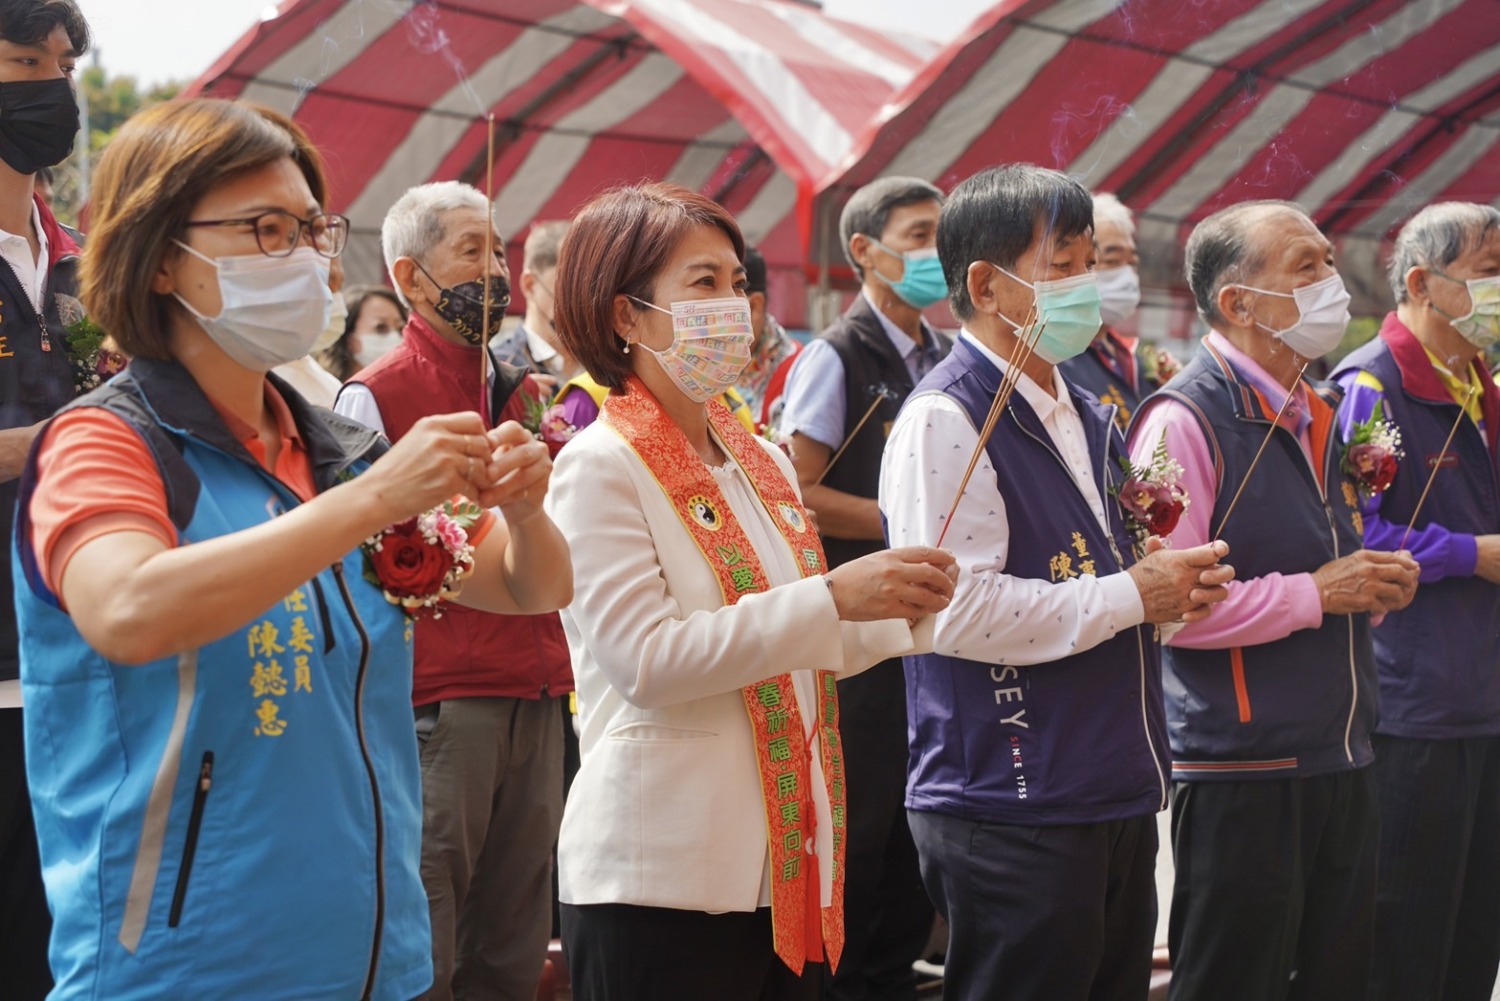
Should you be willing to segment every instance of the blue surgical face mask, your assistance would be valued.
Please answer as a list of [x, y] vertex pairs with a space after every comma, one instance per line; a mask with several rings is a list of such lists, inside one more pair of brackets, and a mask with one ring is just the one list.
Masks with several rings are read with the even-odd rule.
[[[992, 266], [1010, 278], [1034, 291], [1037, 310], [1037, 324], [1042, 328], [1034, 350], [1035, 355], [1053, 365], [1084, 353], [1102, 326], [1100, 295], [1096, 275], [1090, 272], [1063, 279], [1029, 283], [1006, 269], [990, 262]], [[1022, 326], [1003, 314], [998, 315], [1020, 333]]]
[[877, 268], [874, 273], [883, 281], [905, 302], [917, 309], [925, 309], [947, 296], [947, 288], [941, 264], [935, 248], [926, 248], [902, 253], [887, 247], [879, 241], [871, 238], [872, 243], [886, 253], [902, 259], [904, 264], [903, 276], [899, 281], [891, 282]]

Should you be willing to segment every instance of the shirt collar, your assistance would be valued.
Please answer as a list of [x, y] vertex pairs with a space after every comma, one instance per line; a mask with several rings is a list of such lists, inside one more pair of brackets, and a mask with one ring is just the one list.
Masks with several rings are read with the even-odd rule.
[[[1212, 329], [1206, 339], [1230, 364], [1239, 376], [1261, 395], [1269, 408], [1268, 416], [1274, 417], [1286, 401], [1287, 389], [1248, 355], [1236, 347], [1225, 336]], [[1293, 391], [1293, 399], [1287, 406], [1281, 422], [1299, 435], [1306, 431], [1312, 420], [1308, 404], [1306, 384], [1300, 380]]]
[[924, 337], [920, 344], [912, 338], [884, 314], [865, 291], [861, 290], [861, 294], [880, 323], [884, 332], [903, 360], [909, 359], [915, 352], [935, 356], [937, 350], [933, 331], [924, 320], [920, 320]]
[[[1068, 387], [1058, 367], [1053, 365], [1052, 376], [1056, 396], [1049, 395], [1023, 370], [1016, 385], [1016, 390], [1044, 423], [1059, 409], [1076, 414], [1077, 410]], [[961, 328], [960, 336], [998, 368], [1003, 377], [1008, 368], [1007, 362], [965, 328]]]
[[538, 363], [552, 370], [554, 361], [558, 356], [557, 350], [539, 334], [524, 326], [522, 328], [531, 357]]
[[[39, 242], [39, 254], [37, 259], [42, 262], [49, 259], [49, 241], [46, 228], [43, 224], [38, 203], [34, 200], [32, 204], [31, 224]], [[25, 234], [15, 234], [0, 228], [0, 242], [12, 240], [20, 240], [24, 242], [28, 239]]]

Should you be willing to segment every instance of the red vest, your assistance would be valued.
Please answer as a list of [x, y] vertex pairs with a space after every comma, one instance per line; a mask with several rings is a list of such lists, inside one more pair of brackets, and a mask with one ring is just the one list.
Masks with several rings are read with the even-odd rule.
[[[418, 706], [448, 699], [497, 696], [531, 698], [560, 695], [574, 690], [569, 653], [558, 614], [514, 616], [480, 612], [449, 603], [440, 619], [423, 619], [416, 622], [413, 703]], [[375, 397], [388, 438], [398, 441], [418, 419], [428, 415], [479, 410], [480, 348], [447, 342], [414, 312], [406, 324], [402, 343], [350, 380], [365, 385]], [[510, 366], [497, 366], [491, 404], [499, 404], [499, 421], [521, 418], [525, 397], [543, 398], [544, 394], [534, 380]]]

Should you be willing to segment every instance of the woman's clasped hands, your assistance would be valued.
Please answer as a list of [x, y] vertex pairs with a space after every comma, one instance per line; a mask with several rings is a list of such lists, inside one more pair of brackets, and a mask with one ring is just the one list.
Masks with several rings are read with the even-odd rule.
[[484, 507], [500, 507], [512, 526], [540, 514], [553, 467], [546, 446], [513, 420], [486, 431], [478, 413], [466, 412], [423, 417], [360, 480], [387, 510], [392, 521], [403, 519], [461, 494]]

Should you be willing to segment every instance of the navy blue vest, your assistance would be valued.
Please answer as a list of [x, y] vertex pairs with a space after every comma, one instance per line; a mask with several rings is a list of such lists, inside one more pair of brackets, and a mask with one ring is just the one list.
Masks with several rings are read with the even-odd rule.
[[[988, 662], [933, 654], [905, 658], [911, 752], [907, 804], [912, 809], [945, 813], [980, 822], [1028, 825], [1091, 823], [1152, 814], [1165, 806], [1167, 757], [1158, 647], [1146, 626], [1137, 626], [1096, 647], [1050, 664], [1006, 667], [1001, 649]], [[1048, 586], [1068, 573], [1091, 572], [1100, 577], [1121, 571], [1134, 562], [1131, 541], [1113, 496], [1103, 497], [1110, 531], [1102, 528], [1034, 410], [1016, 393], [986, 446], [1006, 508], [1009, 551], [1004, 573]], [[923, 380], [914, 394], [939, 391], [959, 402], [977, 428], [983, 425], [1001, 377], [999, 369], [961, 338], [950, 355]], [[1081, 418], [1100, 491], [1119, 484], [1124, 443], [1109, 410], [1076, 393], [1073, 400]]]
[[[820, 335], [839, 355], [844, 371], [845, 413], [844, 440], [848, 443], [843, 455], [824, 480], [826, 486], [858, 497], [877, 498], [882, 452], [892, 424], [913, 386], [911, 375], [868, 300], [858, 294], [847, 311]], [[830, 568], [887, 548], [882, 540], [844, 539], [823, 535], [822, 541]], [[951, 342], [947, 336], [925, 327], [940, 355], [948, 353]], [[856, 436], [853, 431], [873, 404], [875, 411]], [[883, 390], [887, 395], [877, 406], [875, 402]]]
[[[1378, 732], [1421, 739], [1449, 739], [1500, 734], [1500, 587], [1474, 575], [1421, 584], [1410, 607], [1388, 614], [1374, 633], [1374, 650], [1380, 673], [1381, 717]], [[1390, 318], [1381, 336], [1345, 358], [1340, 371], [1363, 370], [1374, 376], [1385, 388], [1385, 416], [1400, 428], [1406, 454], [1390, 487], [1381, 497], [1380, 514], [1391, 525], [1409, 524], [1419, 497], [1460, 412], [1449, 393], [1439, 385], [1440, 395], [1420, 392], [1408, 383], [1387, 339]], [[1462, 420], [1421, 510], [1417, 528], [1436, 523], [1451, 531], [1479, 535], [1500, 532], [1500, 486], [1495, 453], [1472, 420]], [[1416, 365], [1430, 366], [1422, 347], [1404, 326], [1390, 337], [1403, 343]], [[1500, 428], [1489, 428], [1493, 438]]]
[[[1317, 774], [1364, 766], [1372, 760], [1369, 737], [1377, 712], [1374, 661], [1367, 615], [1324, 615], [1320, 628], [1300, 630], [1283, 639], [1253, 647], [1207, 650], [1167, 647], [1163, 656], [1166, 707], [1172, 744], [1174, 780], [1231, 780]], [[1315, 571], [1326, 562], [1361, 549], [1361, 532], [1340, 472], [1341, 446], [1331, 414], [1310, 431], [1323, 453], [1321, 483], [1295, 436], [1284, 428], [1274, 433], [1222, 533], [1238, 580]], [[1276, 415], [1206, 342], [1192, 361], [1136, 414], [1139, 422], [1156, 399], [1172, 397], [1195, 411], [1218, 472], [1217, 497], [1209, 524], [1218, 527]], [[1337, 386], [1319, 383], [1312, 388], [1331, 409], [1342, 397]]]
[[[39, 316], [10, 266], [0, 263], [0, 429], [24, 428], [46, 419], [76, 396], [73, 364], [66, 345], [66, 329], [59, 311], [58, 295], [77, 296], [78, 256], [62, 256], [49, 272], [43, 292], [43, 315]], [[7, 613], [14, 601], [10, 574], [0, 573], [0, 620], [0, 681], [19, 677], [18, 642], [14, 617]], [[0, 532], [0, 566], [9, 566], [11, 554], [11, 527], [20, 483], [19, 478], [0, 483], [0, 516], [5, 530]], [[82, 238], [70, 228], [65, 232], [79, 243]]]
[[1136, 379], [1132, 380], [1116, 370], [1113, 359], [1105, 359], [1105, 346], [1099, 337], [1083, 353], [1060, 364], [1059, 368], [1069, 382], [1086, 390], [1103, 403], [1117, 407], [1116, 418], [1123, 431], [1144, 397], [1159, 386], [1141, 377], [1139, 357], [1133, 359]]

